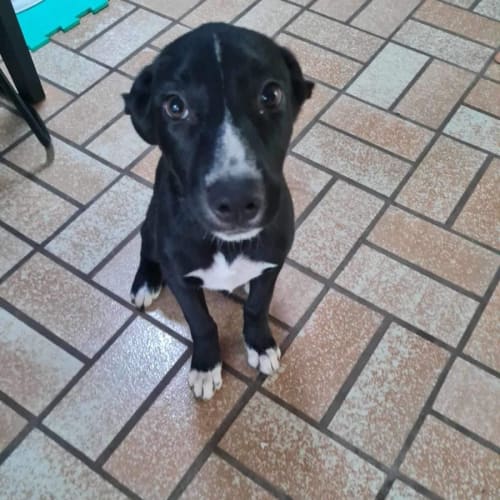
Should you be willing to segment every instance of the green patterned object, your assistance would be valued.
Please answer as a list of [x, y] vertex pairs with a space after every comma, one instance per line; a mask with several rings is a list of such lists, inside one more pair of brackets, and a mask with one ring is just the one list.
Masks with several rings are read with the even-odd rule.
[[50, 36], [60, 30], [67, 31], [79, 24], [81, 17], [91, 12], [96, 13], [108, 5], [108, 0], [43, 0], [42, 2], [32, 7], [17, 14], [18, 20], [27, 44], [29, 48], [33, 51], [48, 43]]

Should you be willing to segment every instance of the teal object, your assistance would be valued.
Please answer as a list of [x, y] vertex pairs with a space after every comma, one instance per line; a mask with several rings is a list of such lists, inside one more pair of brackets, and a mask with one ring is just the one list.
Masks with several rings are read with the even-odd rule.
[[30, 50], [34, 51], [48, 42], [50, 37], [59, 30], [68, 31], [79, 24], [81, 17], [91, 12], [95, 14], [104, 8], [108, 5], [108, 0], [43, 0], [42, 2], [18, 14], [17, 17], [27, 44]]

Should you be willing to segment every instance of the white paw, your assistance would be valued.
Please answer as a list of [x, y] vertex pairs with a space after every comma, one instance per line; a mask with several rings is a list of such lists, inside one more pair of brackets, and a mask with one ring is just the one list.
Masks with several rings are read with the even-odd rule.
[[200, 398], [204, 400], [208, 400], [212, 398], [216, 390], [220, 389], [222, 386], [222, 380], [221, 371], [222, 365], [219, 363], [215, 368], [207, 372], [195, 370], [190, 370], [188, 378], [189, 386], [190, 386], [196, 398]]
[[258, 368], [260, 372], [266, 375], [270, 375], [277, 372], [280, 366], [281, 351], [280, 351], [279, 347], [268, 348], [264, 353], [259, 355], [257, 351], [253, 349], [246, 346], [247, 352], [247, 359], [250, 366], [257, 369]]
[[149, 307], [152, 303], [160, 295], [161, 289], [161, 285], [159, 288], [155, 289], [150, 288], [148, 284], [144, 284], [135, 294], [131, 293], [131, 302], [138, 308], [145, 308]]

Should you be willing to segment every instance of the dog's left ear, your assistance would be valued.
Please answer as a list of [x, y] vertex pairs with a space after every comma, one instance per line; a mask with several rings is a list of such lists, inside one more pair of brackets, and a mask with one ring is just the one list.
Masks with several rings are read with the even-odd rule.
[[304, 78], [301, 68], [296, 58], [291, 51], [284, 47], [280, 47], [283, 58], [290, 72], [293, 92], [299, 109], [305, 100], [310, 98], [314, 87], [314, 83], [305, 79]]
[[130, 93], [123, 94], [125, 105], [125, 113], [130, 115], [134, 128], [143, 139], [150, 144], [157, 144], [158, 142], [155, 130], [153, 108], [151, 90], [152, 92], [153, 70], [152, 64], [142, 70], [133, 83]]

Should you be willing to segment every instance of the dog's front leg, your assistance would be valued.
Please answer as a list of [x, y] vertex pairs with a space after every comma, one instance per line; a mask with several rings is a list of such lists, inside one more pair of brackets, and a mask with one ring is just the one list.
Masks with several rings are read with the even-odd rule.
[[258, 368], [260, 372], [268, 375], [277, 371], [279, 367], [279, 360], [281, 356], [280, 350], [272, 336], [268, 320], [269, 309], [280, 268], [275, 268], [267, 271], [259, 277], [254, 279], [250, 282], [250, 291], [244, 306], [244, 328], [243, 332], [248, 356], [248, 362], [253, 368]]
[[221, 368], [221, 360], [217, 327], [208, 310], [203, 291], [195, 288], [189, 288], [177, 283], [168, 283], [182, 310], [185, 318], [189, 326], [193, 342], [193, 351], [191, 365], [191, 370], [189, 374], [189, 384], [195, 396], [206, 400], [211, 399], [214, 394], [222, 385]]

